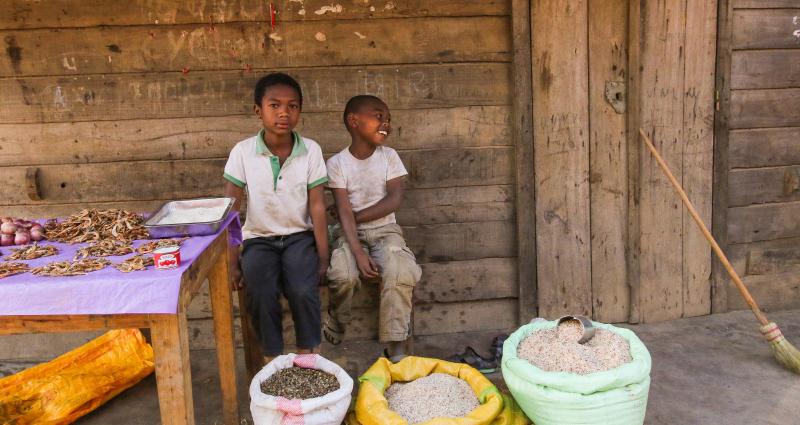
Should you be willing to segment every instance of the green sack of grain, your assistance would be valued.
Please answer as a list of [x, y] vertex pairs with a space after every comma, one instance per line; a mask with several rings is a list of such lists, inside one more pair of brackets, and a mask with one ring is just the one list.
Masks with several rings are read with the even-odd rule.
[[629, 344], [631, 361], [609, 370], [590, 373], [582, 375], [568, 372], [545, 371], [518, 356], [519, 346], [531, 333], [556, 327], [556, 321], [539, 321], [521, 327], [506, 340], [503, 347], [502, 371], [505, 382], [517, 402], [530, 419], [537, 425], [592, 425], [640, 425], [644, 423], [650, 380], [651, 358], [647, 348], [632, 331], [600, 323], [593, 323], [596, 328], [610, 331], [624, 338]]

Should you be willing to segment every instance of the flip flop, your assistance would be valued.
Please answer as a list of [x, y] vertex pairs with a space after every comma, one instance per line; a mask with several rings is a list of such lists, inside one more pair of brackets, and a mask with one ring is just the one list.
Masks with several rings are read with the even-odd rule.
[[503, 350], [503, 345], [505, 341], [509, 335], [507, 334], [502, 334], [495, 337], [492, 342], [490, 348], [490, 353], [494, 356], [494, 360], [499, 364], [500, 364], [502, 360]]
[[323, 326], [322, 331], [324, 338], [331, 344], [335, 346], [340, 344], [342, 344], [345, 331], [337, 329], [332, 325], [332, 320], [329, 318]]
[[496, 359], [487, 359], [481, 356], [471, 347], [467, 346], [464, 351], [464, 352], [451, 356], [448, 360], [467, 364], [477, 369], [482, 373], [491, 373], [496, 371], [498, 363], [497, 363]]

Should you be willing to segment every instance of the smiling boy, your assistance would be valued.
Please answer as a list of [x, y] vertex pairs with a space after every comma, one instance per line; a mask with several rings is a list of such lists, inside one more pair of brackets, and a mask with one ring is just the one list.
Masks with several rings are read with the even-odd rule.
[[343, 234], [335, 242], [328, 273], [330, 296], [329, 318], [323, 329], [326, 339], [333, 344], [340, 344], [349, 321], [353, 294], [361, 282], [362, 276], [366, 280], [379, 280], [381, 284], [379, 322], [379, 340], [388, 345], [386, 354], [393, 361], [398, 361], [405, 356], [404, 343], [409, 336], [413, 288], [420, 279], [421, 271], [412, 252], [407, 246], [394, 214], [402, 202], [407, 172], [396, 151], [384, 145], [391, 132], [391, 115], [387, 105], [377, 97], [363, 95], [350, 98], [345, 108], [343, 119], [351, 138], [350, 146], [329, 159], [327, 163], [329, 186], [333, 193]]

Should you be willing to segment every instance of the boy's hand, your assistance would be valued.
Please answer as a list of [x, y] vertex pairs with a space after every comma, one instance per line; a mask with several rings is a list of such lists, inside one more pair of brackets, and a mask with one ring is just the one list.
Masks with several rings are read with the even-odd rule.
[[357, 266], [362, 276], [370, 279], [379, 278], [380, 276], [380, 272], [378, 267], [375, 263], [372, 258], [362, 251], [358, 251], [358, 254], [355, 255], [356, 259]]
[[245, 287], [244, 282], [243, 275], [241, 269], [237, 263], [235, 267], [231, 267], [230, 274], [230, 283], [232, 291], [236, 291]]
[[320, 261], [320, 265], [318, 271], [318, 282], [319, 286], [327, 286], [327, 267], [328, 261]]

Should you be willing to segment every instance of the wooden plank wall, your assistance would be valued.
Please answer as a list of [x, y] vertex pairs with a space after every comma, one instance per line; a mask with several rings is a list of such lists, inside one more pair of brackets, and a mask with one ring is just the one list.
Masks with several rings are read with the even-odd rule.
[[[727, 214], [727, 225], [717, 233], [724, 232], [734, 265], [755, 298], [765, 309], [800, 308], [800, 175], [800, 34], [800, 2], [768, 0], [762, 1], [730, 0], [725, 11], [728, 15], [727, 40], [720, 53], [728, 58], [721, 72], [727, 94], [723, 110], [727, 126], [721, 129], [726, 145], [723, 152], [726, 167], [717, 170], [723, 195], [714, 206]], [[729, 293], [725, 298], [729, 309], [747, 309], [737, 291], [726, 279], [722, 287]]]
[[547, 318], [569, 313], [591, 314], [595, 319], [608, 322], [653, 321], [707, 314], [711, 311], [710, 251], [650, 155], [639, 148], [638, 127], [648, 130], [705, 218], [710, 223], [712, 170], [716, 2], [677, 0], [642, 2], [615, 0], [607, 2], [536, 0], [532, 8], [534, 127], [539, 313]]
[[[221, 170], [231, 146], [259, 129], [251, 105], [253, 82], [268, 71], [283, 70], [297, 77], [305, 89], [301, 133], [320, 142], [327, 155], [346, 147], [348, 138], [339, 120], [344, 103], [352, 94], [369, 93], [382, 97], [392, 108], [395, 131], [390, 142], [399, 152], [411, 174], [407, 199], [398, 217], [425, 273], [417, 290], [416, 331], [418, 335], [507, 328], [517, 324], [518, 301], [514, 206], [514, 148], [511, 130], [511, 2], [500, 0], [374, 0], [335, 2], [316, 0], [282, 0], [273, 2], [278, 12], [276, 28], [270, 27], [269, 2], [257, 0], [133, 0], [119, 3], [96, 0], [55, 0], [42, 3], [8, 0], [0, 12], [0, 38], [4, 44], [0, 61], [0, 178], [7, 182], [0, 190], [0, 207], [6, 215], [45, 216], [66, 214], [88, 206], [150, 210], [165, 200], [222, 194]], [[192, 308], [193, 347], [205, 347], [211, 343], [208, 301], [199, 300]], [[361, 300], [352, 338], [375, 337], [375, 305], [367, 293]], [[42, 200], [32, 200], [24, 189], [27, 170], [37, 167]]]

